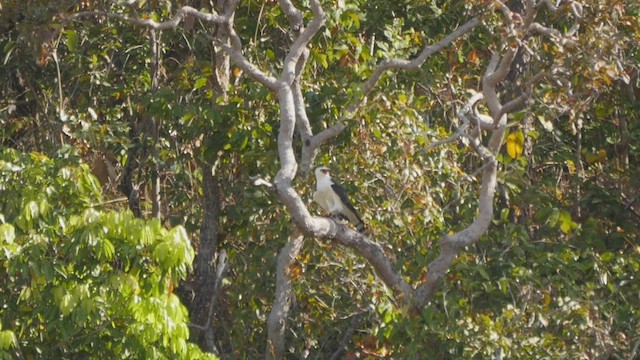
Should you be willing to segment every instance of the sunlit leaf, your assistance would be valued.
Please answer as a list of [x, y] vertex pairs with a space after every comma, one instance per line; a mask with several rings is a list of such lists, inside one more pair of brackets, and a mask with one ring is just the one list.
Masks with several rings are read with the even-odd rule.
[[15, 228], [10, 224], [4, 223], [6, 224], [0, 224], [0, 243], [5, 242], [3, 243], [9, 244], [13, 243], [13, 242], [15, 238]]
[[512, 158], [515, 159], [521, 156], [524, 148], [524, 135], [522, 130], [518, 130], [509, 134], [506, 139], [506, 147], [508, 155]]
[[207, 84], [207, 78], [203, 77], [197, 79], [193, 86], [194, 90], [197, 90], [203, 87]]

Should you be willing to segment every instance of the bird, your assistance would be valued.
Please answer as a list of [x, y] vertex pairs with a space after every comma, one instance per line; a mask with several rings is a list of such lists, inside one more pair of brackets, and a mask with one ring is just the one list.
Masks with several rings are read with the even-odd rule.
[[326, 212], [340, 219], [346, 219], [354, 225], [357, 231], [362, 233], [365, 229], [365, 225], [348, 196], [344, 188], [339, 184], [332, 180], [329, 167], [322, 166], [315, 169], [316, 183], [316, 190], [313, 195], [313, 200], [319, 204]]

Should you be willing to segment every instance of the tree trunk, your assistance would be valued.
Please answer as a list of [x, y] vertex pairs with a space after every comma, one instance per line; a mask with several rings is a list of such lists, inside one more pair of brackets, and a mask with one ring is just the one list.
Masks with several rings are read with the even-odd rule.
[[[215, 262], [215, 256], [217, 249], [219, 227], [220, 205], [221, 200], [218, 179], [213, 175], [211, 165], [202, 163], [203, 183], [203, 216], [200, 233], [200, 244], [194, 260], [194, 272], [195, 276], [193, 290], [194, 296], [190, 308], [191, 321], [195, 324], [212, 324], [209, 314], [210, 303], [214, 294]], [[207, 326], [200, 338], [199, 344], [204, 351], [215, 353], [215, 336], [211, 326]]]

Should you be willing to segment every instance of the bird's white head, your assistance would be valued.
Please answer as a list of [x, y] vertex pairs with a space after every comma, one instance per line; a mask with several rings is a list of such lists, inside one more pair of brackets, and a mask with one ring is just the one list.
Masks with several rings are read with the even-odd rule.
[[317, 168], [316, 167], [315, 174], [317, 180], [322, 179], [328, 177], [330, 178], [330, 170], [328, 167], [322, 166]]

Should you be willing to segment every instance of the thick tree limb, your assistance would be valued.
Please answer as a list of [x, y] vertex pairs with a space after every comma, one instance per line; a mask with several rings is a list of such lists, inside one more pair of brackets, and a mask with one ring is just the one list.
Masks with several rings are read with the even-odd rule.
[[340, 134], [348, 126], [343, 122], [339, 122], [333, 126], [324, 130], [308, 139], [303, 144], [303, 150], [301, 160], [301, 172], [307, 175], [310, 171], [315, 159], [321, 145]]
[[293, 4], [290, 0], [279, 0], [279, 5], [283, 13], [288, 17], [291, 27], [294, 32], [298, 32], [302, 31], [303, 27], [303, 15]]
[[286, 245], [282, 248], [278, 257], [276, 272], [276, 283], [275, 300], [267, 321], [267, 346], [265, 359], [280, 359], [284, 357], [285, 343], [284, 339], [285, 337], [286, 323], [289, 313], [291, 298], [291, 266], [297, 257], [303, 245], [304, 237], [294, 226], [293, 230]]
[[[281, 80], [290, 85], [292, 85], [296, 77], [296, 69], [299, 60], [310, 41], [325, 23], [326, 16], [320, 5], [318, 0], [311, 0], [311, 6], [313, 14], [313, 19], [309, 24], [296, 39], [285, 59]], [[287, 1], [283, 1], [283, 3], [287, 3]]]
[[[228, 53], [233, 63], [245, 72], [249, 76], [271, 90], [276, 91], [279, 85], [278, 81], [275, 77], [268, 75], [246, 59], [246, 57], [242, 54], [241, 49], [237, 49], [236, 46], [230, 46], [220, 43], [215, 43]], [[236, 34], [233, 31], [231, 35], [232, 43], [238, 39]]]
[[[490, 138], [486, 147], [478, 142], [470, 142], [483, 159], [481, 187], [478, 204], [478, 214], [472, 223], [461, 231], [454, 234], [443, 236], [440, 241], [440, 255], [428, 265], [427, 280], [416, 289], [414, 293], [413, 304], [419, 308], [426, 305], [434, 295], [438, 284], [457, 255], [460, 250], [476, 242], [489, 228], [493, 215], [493, 201], [497, 184], [497, 162], [494, 157], [499, 151], [502, 145], [506, 131], [507, 119], [507, 114], [522, 106], [528, 97], [528, 91], [523, 95], [504, 105], [500, 101], [496, 88], [498, 84], [506, 79], [517, 49], [509, 46], [504, 55], [494, 53], [482, 80], [482, 94], [489, 108], [494, 125]], [[528, 0], [526, 4], [526, 18], [519, 33], [526, 33], [532, 24], [535, 17], [535, 4], [532, 0]], [[528, 87], [532, 86], [544, 76], [547, 72], [540, 72], [527, 83]], [[509, 9], [502, 9], [506, 16], [511, 16]], [[467, 107], [473, 103], [469, 101]]]

